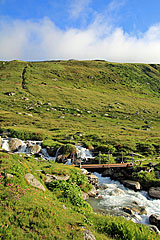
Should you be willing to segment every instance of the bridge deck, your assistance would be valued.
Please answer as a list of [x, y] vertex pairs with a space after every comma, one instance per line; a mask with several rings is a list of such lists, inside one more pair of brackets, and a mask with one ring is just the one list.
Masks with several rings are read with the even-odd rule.
[[[133, 165], [130, 163], [121, 163], [119, 164], [91, 164], [81, 165], [81, 168], [88, 169], [100, 169], [105, 168], [103, 169], [108, 168], [125, 168]], [[77, 166], [79, 165], [74, 165]]]

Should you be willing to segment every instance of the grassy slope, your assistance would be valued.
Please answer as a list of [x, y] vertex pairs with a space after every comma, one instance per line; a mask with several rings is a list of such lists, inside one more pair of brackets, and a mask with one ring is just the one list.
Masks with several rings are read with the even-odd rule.
[[[29, 63], [17, 61], [13, 61], [4, 63], [0, 61], [0, 121], [1, 127], [11, 127], [17, 129], [29, 129], [34, 131], [38, 131], [50, 138], [64, 138], [68, 135], [80, 131], [84, 132], [86, 135], [95, 134], [104, 141], [118, 141], [125, 143], [146, 140], [159, 143], [159, 139], [160, 122], [159, 118], [160, 114], [160, 65], [128, 64], [122, 64], [110, 63], [102, 61], [81, 61], [39, 62]], [[145, 122], [153, 127], [148, 132], [144, 128]], [[4, 94], [11, 91], [16, 92], [15, 96], [8, 96]], [[51, 103], [53, 106], [44, 105], [44, 103]], [[26, 115], [26, 113], [32, 113], [33, 117]], [[36, 101], [41, 101], [43, 104], [39, 105]], [[108, 116], [103, 115], [108, 113]]]

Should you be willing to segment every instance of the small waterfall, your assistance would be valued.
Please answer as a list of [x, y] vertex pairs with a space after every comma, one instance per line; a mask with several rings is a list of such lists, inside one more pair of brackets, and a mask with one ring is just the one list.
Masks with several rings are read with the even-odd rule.
[[92, 153], [87, 149], [81, 146], [76, 146], [77, 152], [77, 158], [84, 159], [88, 160], [86, 159], [92, 159], [93, 157]]
[[2, 138], [2, 149], [6, 151], [10, 151], [10, 149], [8, 139], [6, 139]]
[[57, 160], [58, 155], [60, 148], [61, 150], [61, 145], [57, 150], [56, 152], [55, 161]]
[[[42, 141], [29, 141], [31, 140], [23, 141], [21, 139], [22, 144], [17, 151], [14, 152], [17, 153], [23, 153], [27, 154], [31, 153], [31, 147], [35, 145], [40, 145], [41, 147]], [[2, 149], [8, 151], [8, 152], [10, 151], [9, 142], [10, 139], [6, 138], [2, 138]]]
[[46, 148], [42, 148], [41, 151], [42, 157], [47, 160], [54, 161], [57, 159], [54, 157], [49, 156], [49, 155]]

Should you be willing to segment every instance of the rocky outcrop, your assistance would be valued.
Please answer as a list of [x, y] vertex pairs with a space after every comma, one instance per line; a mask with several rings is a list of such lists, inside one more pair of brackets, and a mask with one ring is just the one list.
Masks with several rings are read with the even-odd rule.
[[141, 188], [141, 186], [139, 182], [129, 180], [125, 180], [121, 182], [123, 183], [123, 185], [135, 191], [142, 189]]
[[94, 184], [92, 185], [97, 185], [98, 183], [98, 177], [92, 174], [91, 174], [87, 175], [87, 176], [89, 183]]
[[154, 225], [149, 225], [149, 227], [150, 231], [154, 232], [159, 235], [160, 235], [160, 232], [158, 228]]
[[138, 204], [132, 203], [134, 204], [130, 206], [126, 206], [122, 208], [123, 211], [128, 214], [132, 216], [136, 216], [137, 214], [140, 215], [147, 215], [147, 212], [144, 206], [139, 206]]
[[69, 175], [61, 176], [54, 175], [48, 174], [45, 175], [46, 177], [45, 183], [48, 183], [53, 181], [54, 180], [63, 180], [67, 181], [68, 180], [70, 176]]
[[110, 168], [106, 169], [102, 174], [102, 177], [111, 177], [113, 175], [114, 171], [112, 168]]
[[12, 139], [10, 139], [8, 143], [9, 145], [10, 151], [14, 151], [13, 152], [18, 150], [22, 145], [22, 141], [18, 139], [14, 138]]
[[87, 200], [89, 197], [89, 195], [87, 193], [83, 192], [82, 191], [82, 196], [83, 200]]
[[45, 191], [45, 188], [44, 187], [32, 174], [28, 173], [25, 175], [25, 179], [28, 184], [43, 191]]
[[152, 214], [149, 218], [149, 222], [153, 225], [157, 226], [157, 227], [160, 231], [160, 216], [156, 215], [157, 214]]
[[96, 186], [92, 186], [92, 188], [88, 193], [89, 196], [92, 197], [96, 197], [98, 193], [95, 187]]
[[36, 144], [32, 146], [31, 149], [31, 154], [38, 154], [41, 150], [41, 146], [40, 146]]
[[11, 174], [8, 173], [4, 176], [8, 179], [12, 179], [14, 176]]
[[128, 213], [130, 215], [134, 215], [134, 214], [131, 208], [127, 207], [124, 207], [122, 208], [124, 212]]
[[148, 193], [151, 198], [160, 199], [160, 187], [152, 187], [150, 188]]
[[119, 180], [119, 181], [127, 179], [130, 179], [132, 174], [132, 169], [129, 169], [125, 170], [127, 169], [117, 168], [109, 168], [105, 170], [102, 174], [103, 177], [111, 177], [113, 179]]
[[55, 157], [57, 149], [54, 147], [48, 147], [47, 145], [46, 150], [47, 148], [47, 152], [50, 156]]
[[82, 227], [84, 236], [84, 240], [96, 240], [96, 239], [92, 232], [87, 229], [88, 228]]

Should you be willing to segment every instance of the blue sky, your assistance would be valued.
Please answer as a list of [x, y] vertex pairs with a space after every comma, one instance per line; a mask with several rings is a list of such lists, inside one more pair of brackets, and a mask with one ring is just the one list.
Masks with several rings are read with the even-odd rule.
[[160, 63], [160, 1], [156, 0], [90, 0], [23, 0], [0, 0], [0, 60], [7, 60], [15, 59], [28, 60], [63, 59], [104, 59], [109, 61], [122, 62], [151, 62]]

